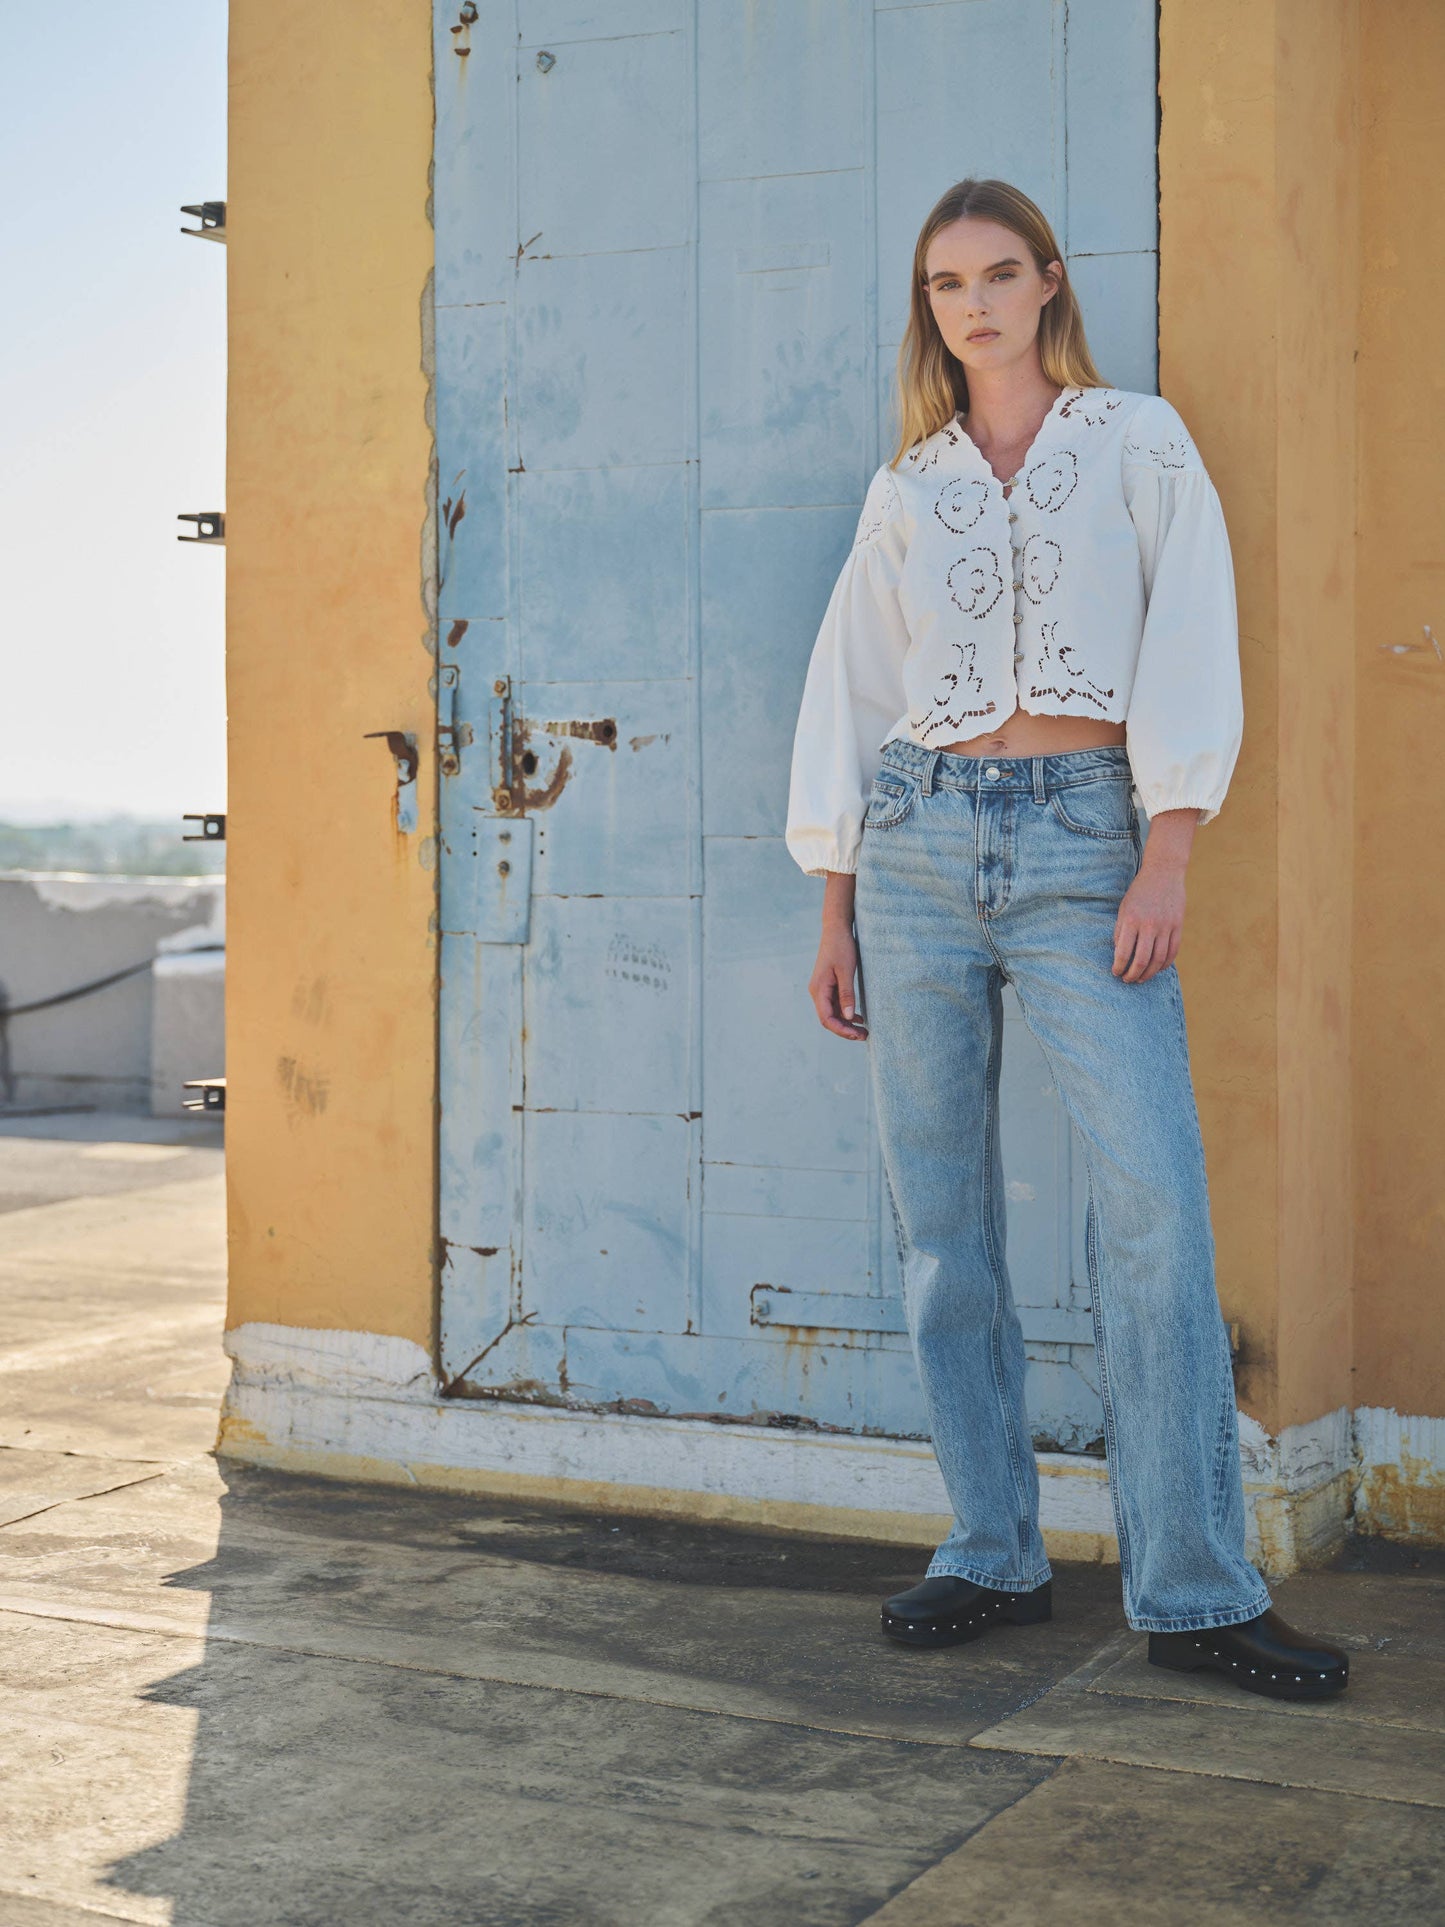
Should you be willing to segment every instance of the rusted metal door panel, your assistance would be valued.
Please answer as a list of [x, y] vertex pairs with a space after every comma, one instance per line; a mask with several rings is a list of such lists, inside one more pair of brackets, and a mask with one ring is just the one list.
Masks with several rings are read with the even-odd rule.
[[[916, 225], [940, 189], [967, 172], [1005, 175], [1041, 199], [1063, 234], [1101, 366], [1121, 386], [1155, 386], [1155, 63], [1153, 6], [1142, 0], [962, 0], [927, 6], [793, 0], [456, 0], [436, 7], [436, 349], [439, 711], [448, 734], [442, 768], [442, 1358], [452, 1391], [923, 1435], [863, 1053], [818, 1028], [804, 990], [817, 942], [818, 886], [799, 875], [781, 844], [793, 723], [807, 657], [869, 475], [892, 443], [888, 396]], [[1010, 1261], [1031, 1359], [1029, 1393], [1040, 1442], [1080, 1447], [1100, 1431], [1084, 1258], [1082, 1162], [1041, 1056], [1007, 994], [1003, 1111]]]

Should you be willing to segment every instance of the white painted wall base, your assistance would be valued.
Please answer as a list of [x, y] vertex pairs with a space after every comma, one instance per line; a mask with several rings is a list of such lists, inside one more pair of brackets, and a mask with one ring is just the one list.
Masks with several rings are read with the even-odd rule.
[[[252, 1323], [226, 1334], [234, 1369], [222, 1416], [219, 1453], [244, 1462], [346, 1477], [551, 1499], [628, 1512], [673, 1514], [931, 1546], [946, 1532], [951, 1516], [932, 1450], [913, 1442], [599, 1413], [494, 1401], [442, 1400], [428, 1353], [409, 1341], [386, 1336]], [[1398, 1482], [1398, 1471], [1361, 1457], [1365, 1450], [1388, 1451], [1408, 1434], [1415, 1480], [1445, 1488], [1445, 1421], [1400, 1420], [1393, 1412], [1341, 1410], [1273, 1439], [1245, 1414], [1239, 1420], [1251, 1556], [1271, 1578], [1315, 1562], [1341, 1541], [1356, 1493]], [[1040, 1453], [1041, 1519], [1050, 1556], [1063, 1559], [1118, 1559], [1107, 1470], [1099, 1460]]]

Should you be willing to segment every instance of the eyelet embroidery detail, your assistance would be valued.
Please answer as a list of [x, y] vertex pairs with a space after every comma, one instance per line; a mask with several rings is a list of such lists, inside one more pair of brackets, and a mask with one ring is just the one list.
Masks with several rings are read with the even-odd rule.
[[1058, 625], [1056, 620], [1041, 624], [1040, 656], [1044, 663], [1057, 662], [1061, 673], [1059, 680], [1067, 686], [1030, 684], [1030, 697], [1053, 696], [1063, 702], [1075, 696], [1090, 702], [1105, 710], [1108, 700], [1112, 700], [1114, 693], [1112, 688], [1105, 690], [1075, 666], [1070, 659], [1074, 653], [1074, 645], [1058, 643], [1056, 634]]
[[892, 474], [885, 471], [882, 499], [871, 513], [865, 504], [852, 545], [855, 550], [873, 540], [884, 528], [894, 512], [901, 504], [896, 482]]
[[1061, 406], [1059, 413], [1060, 419], [1077, 419], [1083, 426], [1098, 427], [1106, 425], [1110, 414], [1123, 404], [1123, 396], [1116, 394], [1109, 398], [1107, 392], [1099, 399], [1086, 390], [1080, 390]]
[[973, 479], [951, 481], [945, 485], [935, 505], [935, 514], [944, 527], [954, 534], [963, 535], [980, 520], [986, 509], [989, 491], [986, 483]]
[[979, 545], [969, 551], [951, 566], [947, 579], [951, 599], [962, 612], [976, 620], [980, 619], [996, 606], [1004, 591], [1004, 583], [998, 556], [991, 548]]
[[960, 673], [944, 672], [939, 681], [939, 692], [933, 697], [933, 718], [920, 727], [920, 735], [925, 739], [944, 728], [956, 735], [966, 719], [984, 717], [995, 713], [997, 706], [992, 699], [980, 707], [951, 707], [961, 693], [965, 704], [969, 691], [982, 694], [983, 683], [976, 667], [977, 642], [970, 640], [953, 642], [949, 645], [957, 654]]
[[1023, 479], [1029, 502], [1041, 512], [1054, 513], [1069, 499], [1078, 483], [1078, 460], [1072, 450], [1065, 450], [1043, 458], [1031, 466]]
[[1021, 553], [1020, 577], [1025, 595], [1037, 606], [1053, 590], [1059, 579], [1062, 560], [1062, 549], [1054, 539], [1035, 534], [1028, 538]]
[[[946, 448], [957, 448], [963, 439], [962, 431], [953, 422], [945, 425], [936, 435], [910, 452], [906, 459], [916, 473], [922, 473], [935, 466]], [[931, 441], [932, 446], [928, 453], [924, 453]]]
[[1131, 435], [1126, 437], [1124, 448], [1126, 456], [1147, 461], [1161, 469], [1180, 470], [1201, 465], [1193, 440], [1186, 434], [1168, 436], [1158, 443], [1147, 442]]

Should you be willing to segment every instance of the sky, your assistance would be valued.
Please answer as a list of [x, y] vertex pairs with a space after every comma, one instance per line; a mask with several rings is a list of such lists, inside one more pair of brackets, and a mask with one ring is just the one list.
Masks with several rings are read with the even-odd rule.
[[158, 818], [225, 807], [223, 617], [225, 551], [178, 542], [179, 513], [225, 507], [225, 247], [184, 237], [181, 203], [226, 198], [226, 6], [214, 0], [143, 0], [79, 14], [34, 0], [0, 0], [0, 266], [6, 291], [0, 318], [0, 820], [31, 823], [125, 812]]

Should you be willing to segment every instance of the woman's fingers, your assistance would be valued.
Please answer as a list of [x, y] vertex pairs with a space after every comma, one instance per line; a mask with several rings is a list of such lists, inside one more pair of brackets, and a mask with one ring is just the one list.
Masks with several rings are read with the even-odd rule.
[[1171, 928], [1131, 917], [1121, 920], [1116, 940], [1114, 972], [1123, 982], [1134, 983], [1147, 981], [1171, 960], [1169, 945], [1171, 937]]
[[856, 1018], [856, 1009], [851, 982], [845, 982], [838, 968], [830, 965], [821, 970], [809, 989], [820, 1021], [832, 1033], [851, 1040], [867, 1037], [866, 1029]]

